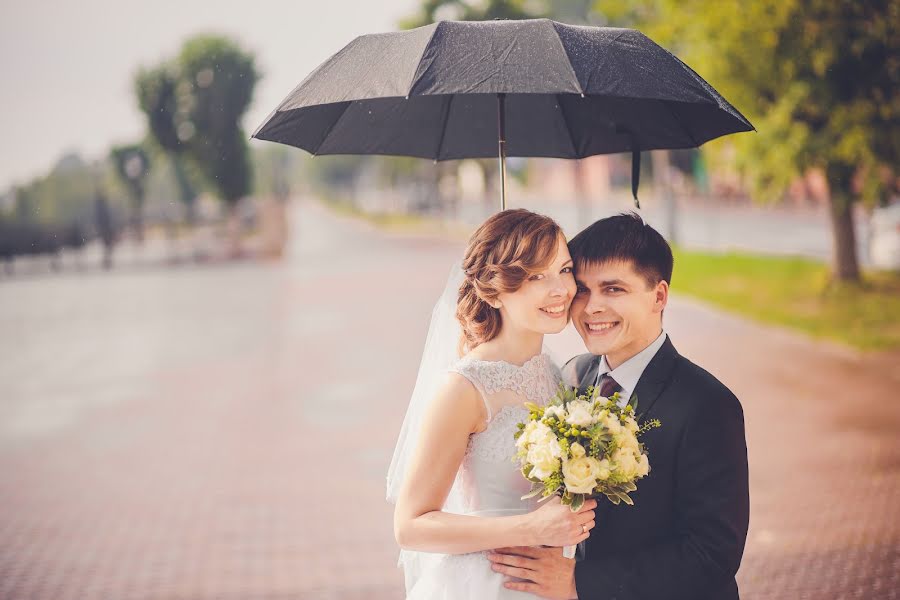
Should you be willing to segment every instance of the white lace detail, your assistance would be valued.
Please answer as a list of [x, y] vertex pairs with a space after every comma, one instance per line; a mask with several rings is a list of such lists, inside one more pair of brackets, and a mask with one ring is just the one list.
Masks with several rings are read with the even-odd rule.
[[[562, 378], [558, 369], [547, 354], [537, 354], [520, 366], [504, 361], [487, 361], [465, 356], [449, 369], [468, 378], [484, 396], [490, 395], [505, 390], [511, 391], [537, 404], [544, 404], [554, 395]], [[489, 422], [491, 419], [491, 411], [488, 405]]]
[[465, 456], [466, 460], [473, 456], [489, 461], [508, 461], [515, 453], [515, 443], [514, 436], [518, 422], [524, 422], [528, 416], [528, 410], [523, 406], [508, 405], [501, 408], [490, 422], [486, 430], [470, 437]]
[[486, 430], [470, 436], [464, 463], [473, 456], [489, 461], [508, 461], [515, 453], [514, 434], [518, 423], [527, 419], [528, 411], [523, 405], [525, 400], [541, 405], [546, 404], [555, 393], [562, 378], [559, 370], [545, 353], [534, 356], [521, 366], [502, 361], [486, 361], [465, 356], [449, 369], [461, 374], [471, 381], [481, 393], [483, 397], [500, 391], [509, 390], [522, 397], [522, 403], [504, 405], [493, 414], [486, 400], [485, 405], [488, 412], [488, 424]]

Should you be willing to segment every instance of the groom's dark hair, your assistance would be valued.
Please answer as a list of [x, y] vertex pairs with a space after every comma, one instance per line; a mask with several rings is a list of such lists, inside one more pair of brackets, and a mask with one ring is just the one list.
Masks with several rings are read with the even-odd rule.
[[654, 287], [661, 279], [671, 284], [674, 259], [670, 246], [660, 233], [644, 222], [641, 216], [633, 212], [629, 212], [598, 220], [575, 236], [567, 245], [576, 268], [602, 264], [612, 261], [626, 261], [631, 263], [636, 272], [643, 276], [649, 286]]

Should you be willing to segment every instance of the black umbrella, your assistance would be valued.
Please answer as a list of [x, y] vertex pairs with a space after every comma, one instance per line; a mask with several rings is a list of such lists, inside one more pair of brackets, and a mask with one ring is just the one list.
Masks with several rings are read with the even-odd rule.
[[300, 83], [254, 133], [252, 137], [296, 146], [314, 154], [370, 154], [401, 155], [442, 160], [499, 156], [501, 172], [501, 208], [505, 208], [505, 156], [579, 158], [605, 153], [633, 152], [632, 189], [636, 201], [641, 150], [693, 148], [719, 136], [754, 129], [747, 120], [691, 68], [637, 30], [566, 25], [547, 19], [473, 22], [444, 21], [408, 31], [360, 36], [330, 58]]

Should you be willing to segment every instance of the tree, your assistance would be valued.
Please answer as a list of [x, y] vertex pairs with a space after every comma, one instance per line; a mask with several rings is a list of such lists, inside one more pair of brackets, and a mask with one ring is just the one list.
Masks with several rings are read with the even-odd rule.
[[189, 120], [188, 112], [191, 101], [188, 85], [180, 82], [177, 65], [167, 62], [153, 68], [141, 69], [135, 78], [134, 87], [140, 109], [146, 115], [151, 138], [169, 158], [182, 202], [186, 208], [188, 224], [193, 225], [195, 218], [194, 202], [196, 197], [196, 192], [187, 172], [186, 158], [187, 142], [194, 134], [195, 128]]
[[473, 21], [497, 19], [526, 19], [541, 16], [532, 10], [528, 10], [524, 0], [489, 0], [478, 3], [470, 1], [456, 0], [424, 0], [417, 13], [410, 17], [401, 21], [400, 25], [401, 29], [410, 29], [430, 24], [442, 19], [449, 19], [467, 21]]
[[259, 77], [254, 64], [254, 57], [227, 38], [218, 36], [196, 36], [184, 44], [178, 58], [182, 85], [188, 86], [191, 99], [187, 111], [187, 122], [193, 126], [194, 132], [187, 140], [188, 152], [208, 181], [230, 208], [239, 200], [250, 192], [252, 184], [252, 172], [246, 135], [240, 124], [241, 118], [251, 102], [254, 88]]
[[895, 190], [894, 170], [900, 159], [900, 138], [895, 131], [900, 116], [900, 36], [895, 25], [900, 19], [900, 0], [758, 0], [754, 2], [687, 0], [647, 0], [632, 2], [599, 0], [594, 7], [617, 24], [632, 24], [642, 27], [646, 33], [681, 56], [745, 113], [759, 131], [709, 144], [713, 148], [732, 143], [736, 150], [736, 164], [747, 177], [756, 198], [780, 198], [791, 181], [815, 168], [825, 173], [831, 192], [829, 211], [833, 238], [833, 279], [839, 281], [858, 281], [860, 276], [853, 219], [853, 204], [861, 200], [872, 202]]
[[132, 223], [137, 240], [143, 243], [144, 235], [143, 209], [145, 194], [145, 183], [150, 167], [150, 162], [147, 154], [141, 145], [136, 144], [113, 147], [110, 153], [110, 158], [115, 168], [116, 174], [124, 186], [131, 201]]

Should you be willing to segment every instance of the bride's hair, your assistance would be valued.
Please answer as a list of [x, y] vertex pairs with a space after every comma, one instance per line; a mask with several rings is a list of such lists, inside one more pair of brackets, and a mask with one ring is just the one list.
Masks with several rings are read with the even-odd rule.
[[512, 209], [500, 212], [487, 219], [471, 236], [462, 262], [465, 278], [459, 289], [456, 316], [462, 326], [463, 336], [460, 345], [460, 355], [498, 336], [502, 325], [500, 311], [489, 304], [502, 294], [517, 291], [529, 276], [546, 268], [556, 255], [559, 237], [563, 235], [561, 228], [553, 219], [524, 209]]

